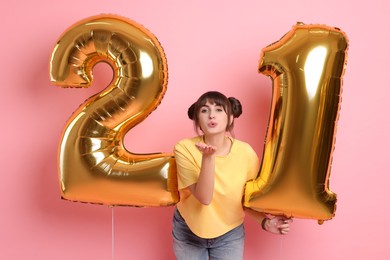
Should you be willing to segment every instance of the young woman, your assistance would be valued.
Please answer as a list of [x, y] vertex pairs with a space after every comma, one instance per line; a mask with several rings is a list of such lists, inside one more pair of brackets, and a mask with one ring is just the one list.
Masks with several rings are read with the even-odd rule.
[[[243, 224], [245, 213], [242, 205], [243, 193], [246, 181], [256, 178], [259, 170], [259, 160], [255, 152], [250, 145], [232, 137], [231, 133], [233, 129], [234, 119], [241, 115], [242, 109], [240, 102], [234, 98], [228, 98], [219, 92], [211, 91], [204, 94], [189, 108], [188, 115], [194, 122], [198, 136], [182, 140], [176, 144], [174, 150], [178, 173], [178, 186], [180, 193], [180, 200], [175, 210], [172, 231], [175, 254], [178, 260], [189, 259], [229, 259], [236, 260], [243, 259], [244, 249], [244, 228]], [[244, 209], [261, 223], [264, 230], [277, 234], [287, 234], [291, 220], [278, 216], [267, 218], [264, 214], [248, 209]]]

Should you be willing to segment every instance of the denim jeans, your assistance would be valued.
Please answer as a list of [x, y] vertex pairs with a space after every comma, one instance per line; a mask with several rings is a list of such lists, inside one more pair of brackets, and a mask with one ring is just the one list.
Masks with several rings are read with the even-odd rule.
[[173, 220], [173, 231], [172, 229], [174, 251], [175, 255], [178, 260], [205, 260], [209, 259], [237, 260], [243, 259], [244, 249], [244, 226], [243, 224], [224, 234], [218, 237], [210, 239], [205, 239], [197, 236], [190, 230], [177, 209], [175, 209]]

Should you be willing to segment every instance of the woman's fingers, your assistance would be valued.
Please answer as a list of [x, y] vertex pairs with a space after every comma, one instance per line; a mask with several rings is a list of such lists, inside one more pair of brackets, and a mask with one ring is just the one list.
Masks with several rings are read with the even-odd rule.
[[270, 222], [269, 231], [273, 233], [278, 234], [286, 235], [290, 230], [290, 224], [292, 221], [292, 219], [290, 218], [286, 218], [282, 216], [274, 216], [276, 217], [271, 218], [269, 222]]
[[195, 145], [198, 149], [200, 151], [205, 154], [211, 154], [215, 152], [216, 150], [217, 149], [213, 146], [207, 145], [203, 143], [196, 143]]

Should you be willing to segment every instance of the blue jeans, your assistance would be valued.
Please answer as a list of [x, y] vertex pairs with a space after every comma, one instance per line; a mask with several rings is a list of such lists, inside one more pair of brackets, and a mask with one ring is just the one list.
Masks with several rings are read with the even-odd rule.
[[243, 259], [244, 249], [244, 225], [242, 224], [221, 236], [210, 239], [206, 239], [199, 237], [192, 232], [187, 225], [177, 209], [175, 209], [173, 220], [173, 231], [172, 229], [174, 251], [175, 255], [178, 260], [205, 260], [209, 259], [238, 260]]

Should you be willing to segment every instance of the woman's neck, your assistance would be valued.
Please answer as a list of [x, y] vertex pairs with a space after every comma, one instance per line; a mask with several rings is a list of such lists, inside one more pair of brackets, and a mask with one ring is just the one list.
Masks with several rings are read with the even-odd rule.
[[227, 136], [223, 135], [209, 135], [207, 136], [203, 136], [203, 141], [205, 144], [213, 146], [217, 148], [217, 154], [220, 155], [225, 155], [229, 153], [231, 148], [232, 143], [230, 139]]

